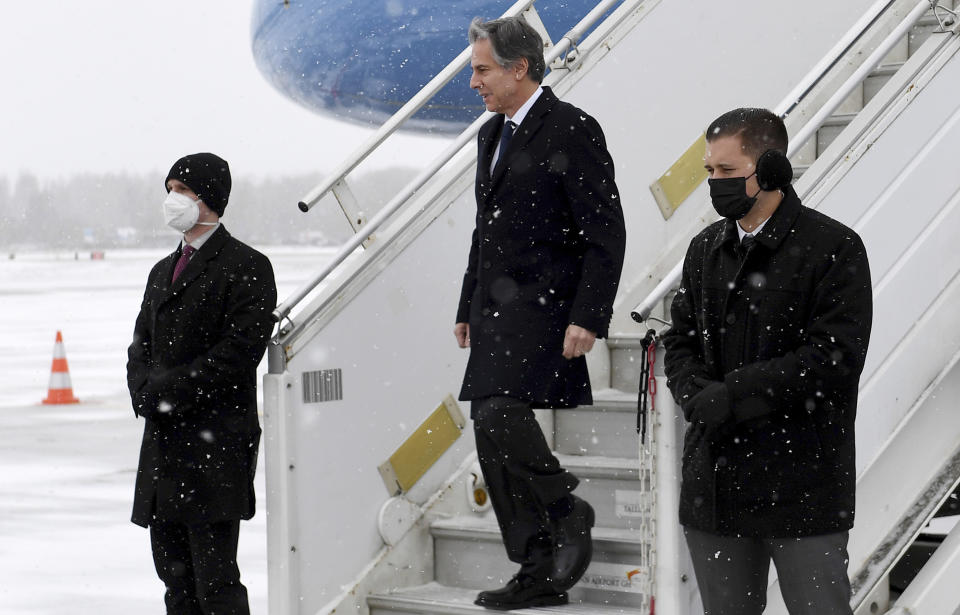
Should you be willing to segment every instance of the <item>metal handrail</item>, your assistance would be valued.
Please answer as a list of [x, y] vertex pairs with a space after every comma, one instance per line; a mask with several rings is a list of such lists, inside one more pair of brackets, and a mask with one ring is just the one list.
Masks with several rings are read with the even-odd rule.
[[[469, 63], [471, 50], [469, 46], [436, 75], [412, 98], [395, 113], [365, 142], [332, 173], [306, 195], [298, 204], [301, 211], [307, 212], [332, 190], [335, 184], [343, 179], [362, 162], [381, 144], [431, 99]], [[504, 13], [503, 17], [519, 15], [533, 5], [534, 0], [519, 0]]]
[[[930, 7], [930, 0], [921, 0], [904, 19], [870, 55], [790, 141], [786, 156], [791, 156], [811, 138], [826, 120], [905, 35]], [[631, 317], [637, 322], [645, 321], [658, 303], [678, 284], [682, 273], [683, 259], [681, 259], [643, 300], [631, 312]], [[795, 105], [793, 98], [798, 91], [796, 87], [776, 108], [794, 109]], [[834, 65], [835, 61], [819, 63], [816, 68], [824, 72]], [[875, 17], [868, 21], [867, 28], [875, 22]], [[822, 75], [818, 75], [811, 83], [819, 80]], [[809, 88], [805, 87], [804, 94], [809, 93]], [[857, 25], [863, 24], [865, 20], [861, 19]], [[864, 33], [860, 32], [856, 38]]]
[[[321, 271], [278, 306], [272, 313], [273, 320], [278, 322], [287, 317], [291, 310], [336, 269], [372, 234], [389, 218], [404, 206], [412, 195], [418, 190], [461, 150], [464, 146], [475, 138], [481, 127], [494, 113], [485, 112], [466, 129], [425, 169], [410, 182], [356, 233], [344, 244], [334, 257]], [[545, 53], [545, 62], [549, 66], [565, 52], [575, 47], [585, 31], [617, 4], [628, 4], [623, 0], [603, 0]], [[402, 114], [407, 114], [397, 122], [405, 120], [414, 112], [407, 109], [409, 103], [383, 126], [395, 124], [393, 119]], [[344, 164], [342, 168], [354, 168], [370, 151], [354, 154], [362, 157], [358, 160]], [[521, 6], [528, 8], [534, 0], [524, 0], [512, 6], [511, 11]], [[382, 128], [370, 141], [379, 144], [387, 135], [377, 141], [376, 137], [385, 129]], [[343, 177], [328, 182], [330, 187]], [[636, 5], [644, 0], [632, 0]], [[469, 46], [464, 53], [469, 57]]]
[[871, 6], [835, 45], [807, 74], [780, 103], [773, 111], [781, 117], [788, 115], [812, 90], [822, 79], [842, 58], [852, 47], [861, 36], [874, 25], [881, 15], [887, 11], [897, 0], [879, 0]]

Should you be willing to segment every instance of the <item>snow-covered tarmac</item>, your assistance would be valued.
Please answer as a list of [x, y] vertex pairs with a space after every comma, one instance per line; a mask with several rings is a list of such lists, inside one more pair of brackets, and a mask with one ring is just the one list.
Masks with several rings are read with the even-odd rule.
[[[147, 531], [129, 522], [135, 472], [143, 423], [133, 415], [125, 389], [126, 351], [148, 271], [164, 251], [133, 250], [107, 252], [104, 261], [91, 261], [88, 254], [20, 254], [0, 261], [0, 614], [7, 615], [119, 615], [163, 613], [162, 585], [154, 572]], [[258, 512], [253, 520], [241, 524], [239, 563], [254, 614], [267, 614], [266, 524], [262, 456], [257, 476]], [[280, 299], [287, 296], [329, 258], [330, 252], [318, 249], [264, 248], [276, 271]], [[74, 391], [81, 404], [45, 407], [38, 402], [46, 395], [55, 332], [62, 329]]]

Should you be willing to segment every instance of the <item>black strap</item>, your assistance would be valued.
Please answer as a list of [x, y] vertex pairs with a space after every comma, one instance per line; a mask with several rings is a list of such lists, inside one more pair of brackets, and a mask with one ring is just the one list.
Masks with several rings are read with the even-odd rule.
[[651, 344], [655, 343], [656, 331], [650, 328], [640, 342], [643, 350], [641, 362], [641, 368], [638, 401], [637, 426], [637, 431], [640, 435], [641, 443], [646, 443], [647, 421], [647, 402], [650, 365], [647, 358], [649, 350]]

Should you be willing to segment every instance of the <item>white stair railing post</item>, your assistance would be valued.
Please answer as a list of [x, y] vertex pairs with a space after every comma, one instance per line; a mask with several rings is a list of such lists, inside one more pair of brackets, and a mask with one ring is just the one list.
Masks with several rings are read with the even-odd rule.
[[[365, 212], [361, 208], [358, 200], [344, 177], [344, 178], [334, 184], [331, 189], [341, 208], [352, 228], [355, 233], [359, 233], [368, 220]], [[374, 238], [371, 236], [367, 236], [362, 245], [366, 248]]]

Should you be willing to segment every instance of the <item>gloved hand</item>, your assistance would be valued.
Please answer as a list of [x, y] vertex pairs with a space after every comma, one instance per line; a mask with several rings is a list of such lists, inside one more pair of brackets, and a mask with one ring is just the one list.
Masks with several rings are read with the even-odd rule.
[[732, 419], [733, 415], [727, 387], [722, 381], [713, 381], [698, 377], [694, 377], [694, 383], [703, 388], [689, 400], [683, 408], [684, 414], [691, 423], [700, 423], [705, 425], [708, 432], [712, 432]]
[[146, 390], [144, 386], [132, 399], [135, 415], [152, 420], [157, 420], [158, 416], [157, 410], [158, 402], [156, 395]]
[[139, 416], [154, 421], [161, 420], [170, 416], [173, 408], [171, 404], [163, 399], [166, 395], [162, 393], [164, 389], [160, 374], [154, 372], [149, 374], [147, 380], [134, 397], [133, 402], [134, 411]]

